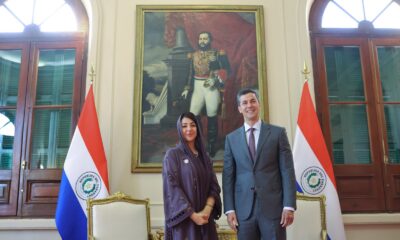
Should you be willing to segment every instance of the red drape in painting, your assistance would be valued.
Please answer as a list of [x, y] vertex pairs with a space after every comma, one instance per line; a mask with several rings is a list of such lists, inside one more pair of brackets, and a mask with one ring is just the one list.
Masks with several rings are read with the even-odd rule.
[[174, 12], [166, 15], [165, 24], [166, 24], [164, 38], [168, 47], [173, 47], [175, 43], [175, 36], [176, 28], [180, 27], [185, 30], [188, 40], [193, 48], [197, 50], [198, 38], [199, 32], [208, 31], [213, 35], [212, 48], [220, 50], [222, 49], [226, 51], [229, 61], [231, 69], [229, 76], [225, 83], [225, 89], [224, 96], [226, 116], [229, 116], [229, 121], [224, 121], [222, 134], [224, 135], [236, 128], [242, 123], [242, 119], [237, 110], [237, 106], [235, 97], [237, 92], [240, 88], [257, 86], [258, 81], [257, 70], [256, 26], [244, 20], [238, 13], [216, 12], [200, 13]]

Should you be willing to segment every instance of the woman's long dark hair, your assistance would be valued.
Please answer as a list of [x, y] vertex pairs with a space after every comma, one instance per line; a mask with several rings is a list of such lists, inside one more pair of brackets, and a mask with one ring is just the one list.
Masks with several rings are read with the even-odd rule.
[[186, 153], [193, 156], [193, 154], [187, 144], [185, 139], [183, 138], [182, 127], [182, 119], [184, 118], [188, 118], [192, 120], [195, 124], [196, 125], [197, 133], [195, 140], [195, 146], [198, 152], [200, 157], [205, 160], [208, 157], [205, 150], [202, 134], [202, 131], [199, 123], [198, 120], [193, 113], [189, 112], [183, 112], [179, 117], [177, 123], [177, 128], [179, 137], [179, 141], [183, 146]]

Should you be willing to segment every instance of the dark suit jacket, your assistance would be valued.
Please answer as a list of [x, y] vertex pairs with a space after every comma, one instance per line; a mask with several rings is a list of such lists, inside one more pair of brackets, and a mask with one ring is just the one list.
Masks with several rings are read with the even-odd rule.
[[228, 134], [225, 141], [224, 165], [223, 174], [223, 193], [224, 211], [235, 210], [238, 220], [244, 220], [249, 218], [252, 210], [255, 196], [257, 195], [262, 213], [267, 217], [271, 219], [281, 218], [283, 206], [296, 208], [296, 196], [295, 177], [292, 154], [286, 133], [284, 128], [262, 123], [257, 148], [256, 159], [254, 165], [251, 159], [246, 139], [246, 134], [243, 126]]

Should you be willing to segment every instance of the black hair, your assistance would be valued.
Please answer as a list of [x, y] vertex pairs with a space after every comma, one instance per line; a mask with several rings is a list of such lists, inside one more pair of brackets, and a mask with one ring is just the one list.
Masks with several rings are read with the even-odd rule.
[[181, 114], [179, 118], [179, 122], [181, 123], [183, 118], [188, 118], [192, 120], [196, 125], [196, 128], [199, 129], [199, 125], [195, 116], [192, 112], [185, 112]]
[[185, 112], [180, 115], [178, 119], [177, 124], [178, 133], [181, 144], [183, 144], [185, 149], [188, 153], [191, 152], [184, 140], [183, 138], [182, 127], [182, 119], [184, 118], [188, 118], [192, 120], [195, 123], [197, 131], [197, 135], [195, 139], [195, 146], [199, 153], [203, 158], [207, 157], [203, 141], [202, 132], [199, 121], [196, 117], [192, 112]]
[[239, 107], [240, 103], [240, 97], [249, 93], [251, 93], [255, 94], [257, 101], [260, 102], [259, 99], [258, 91], [254, 89], [250, 88], [244, 88], [240, 90], [239, 90], [236, 97], [237, 103]]
[[200, 35], [205, 33], [206, 34], [208, 35], [210, 42], [212, 41], [213, 37], [211, 33], [207, 31], [203, 31], [199, 33], [198, 36], [200, 36]]

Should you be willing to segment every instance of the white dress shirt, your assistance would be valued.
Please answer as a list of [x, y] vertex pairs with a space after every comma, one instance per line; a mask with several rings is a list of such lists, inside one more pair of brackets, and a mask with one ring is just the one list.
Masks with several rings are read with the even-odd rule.
[[253, 133], [254, 134], [255, 146], [256, 147], [255, 149], [257, 152], [257, 147], [260, 134], [261, 126], [261, 121], [260, 119], [252, 126], [251, 126], [246, 123], [244, 123], [244, 125], [246, 136], [247, 144], [249, 144], [250, 130], [248, 129], [253, 128], [254, 128]]

